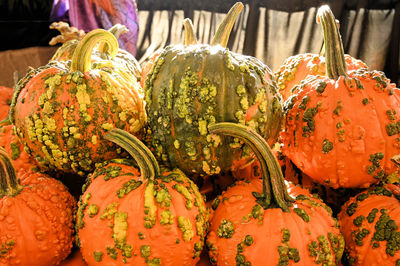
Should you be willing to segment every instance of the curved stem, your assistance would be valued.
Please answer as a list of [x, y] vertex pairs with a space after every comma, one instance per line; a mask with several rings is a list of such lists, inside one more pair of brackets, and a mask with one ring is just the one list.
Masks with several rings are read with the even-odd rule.
[[239, 124], [227, 122], [213, 124], [208, 127], [210, 133], [215, 134], [223, 134], [238, 138], [243, 141], [252, 149], [260, 163], [263, 181], [263, 195], [260, 196], [256, 193], [257, 202], [265, 209], [277, 206], [284, 211], [289, 211], [289, 204], [294, 201], [288, 194], [281, 168], [271, 149], [264, 138], [250, 128]]
[[[119, 24], [115, 24], [115, 25], [111, 27], [108, 31], [115, 36], [116, 39], [118, 40], [121, 34], [124, 34], [128, 32], [129, 31], [127, 27], [125, 25]], [[108, 54], [109, 52], [109, 47], [107, 43], [101, 43], [99, 47], [99, 51], [104, 54]]]
[[229, 37], [234, 24], [238, 16], [242, 10], [244, 6], [241, 2], [237, 2], [230, 10], [222, 22], [219, 26], [211, 42], [211, 46], [217, 45], [219, 44], [223, 47], [227, 47]]
[[323, 5], [318, 9], [317, 16], [317, 22], [321, 24], [324, 36], [324, 40], [326, 63], [326, 73], [328, 77], [335, 80], [339, 78], [339, 76], [347, 76], [347, 69], [345, 61], [343, 45], [341, 37], [336, 20], [331, 10], [328, 5]]
[[194, 32], [194, 27], [191, 20], [189, 18], [185, 18], [183, 22], [185, 33], [185, 42], [184, 42], [186, 46], [190, 45], [194, 45], [197, 44], [197, 39]]
[[92, 52], [94, 48], [97, 44], [102, 42], [106, 42], [109, 47], [109, 54], [112, 59], [116, 55], [118, 48], [118, 42], [114, 35], [107, 31], [103, 29], [96, 29], [86, 34], [86, 36], [81, 40], [76, 48], [72, 58], [71, 68], [71, 72], [76, 71], [80, 71], [81, 73], [85, 73], [90, 70]]
[[156, 159], [150, 150], [137, 138], [131, 134], [125, 131], [120, 129], [114, 128], [107, 133], [104, 137], [106, 139], [113, 142], [119, 146], [125, 149], [134, 159], [138, 163], [140, 170], [142, 176], [153, 181], [155, 177], [160, 175], [160, 169], [158, 163]]
[[18, 182], [18, 180], [16, 176], [16, 173], [10, 158], [8, 154], [4, 149], [0, 147], [0, 198], [4, 196], [9, 196], [11, 197], [17, 195], [24, 188]]

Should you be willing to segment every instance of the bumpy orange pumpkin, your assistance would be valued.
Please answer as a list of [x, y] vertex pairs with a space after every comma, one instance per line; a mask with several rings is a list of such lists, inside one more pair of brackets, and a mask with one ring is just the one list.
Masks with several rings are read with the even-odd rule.
[[[15, 127], [12, 125], [4, 125], [0, 127], [0, 147], [4, 148], [8, 153], [12, 160], [17, 172], [21, 169], [30, 169], [36, 166], [35, 161], [25, 152], [24, 147], [21, 143], [16, 135], [15, 131]], [[9, 112], [10, 107], [13, 93], [13, 89], [4, 86], [0, 86], [0, 121], [6, 119]]]
[[[286, 59], [282, 66], [280, 66], [279, 70], [275, 73], [280, 92], [284, 101], [287, 99], [293, 94], [293, 90], [296, 85], [300, 84], [302, 80], [306, 79], [310, 75], [317, 75], [326, 76], [326, 69], [325, 56], [318, 55], [316, 54], [307, 53], [291, 56]], [[348, 71], [355, 70], [362, 68], [369, 68], [366, 64], [360, 60], [356, 59], [349, 55], [345, 54], [344, 56], [346, 65]]]
[[314, 181], [334, 188], [343, 187], [349, 188], [366, 187], [381, 180], [399, 181], [396, 166], [389, 159], [399, 153], [400, 145], [398, 122], [400, 118], [400, 97], [399, 90], [385, 76], [382, 72], [363, 69], [346, 72], [342, 49], [337, 49], [341, 47], [340, 37], [333, 15], [328, 6], [319, 8], [318, 15], [323, 29], [326, 34], [326, 64], [328, 77], [314, 76], [297, 89], [296, 93], [285, 103], [286, 116], [285, 129], [282, 135], [283, 146], [282, 151], [297, 167]]
[[[73, 215], [76, 202], [61, 182], [46, 175], [38, 173], [28, 172], [21, 172], [17, 175], [6, 151], [0, 148], [0, 265], [41, 265], [45, 266], [58, 264], [69, 255], [73, 242]], [[22, 180], [20, 185], [18, 179]]]
[[134, 166], [134, 161], [127, 159], [116, 159], [103, 163], [89, 176], [78, 205], [76, 229], [78, 237], [78, 243], [85, 261], [90, 265], [192, 265], [199, 261], [199, 257], [202, 250], [209, 223], [209, 214], [203, 198], [195, 184], [178, 169], [170, 170], [164, 168], [160, 169], [156, 160], [149, 149], [136, 138], [122, 130], [112, 130], [106, 137], [121, 146], [131, 154], [139, 165], [139, 169]]
[[94, 46], [100, 42], [108, 42], [110, 54], [115, 55], [118, 45], [117, 41], [113, 35], [107, 31], [98, 29], [88, 33], [76, 48], [72, 61], [64, 62], [53, 61], [46, 65], [29, 73], [18, 83], [11, 108], [9, 119], [16, 126], [18, 135], [30, 154], [35, 158], [42, 167], [68, 172], [73, 172], [81, 175], [94, 169], [95, 163], [118, 157], [117, 147], [108, 141], [103, 139], [103, 134], [114, 127], [124, 129], [140, 137], [146, 119], [144, 109], [142, 90], [135, 77], [128, 75], [123, 68], [111, 63], [95, 69], [91, 69], [91, 57]]
[[246, 181], [239, 181], [229, 188], [213, 202], [214, 213], [211, 222], [210, 232], [206, 240], [212, 264], [221, 265], [287, 265], [297, 263], [301, 265], [334, 265], [340, 263], [341, 258], [344, 247], [344, 241], [341, 235], [336, 221], [331, 215], [330, 209], [321, 201], [310, 194], [308, 190], [290, 184], [286, 187], [279, 164], [265, 140], [252, 130], [241, 125], [229, 123], [220, 123], [209, 126], [210, 133], [227, 134], [241, 139], [252, 148], [259, 162], [263, 179], [253, 179]]
[[388, 185], [381, 185], [372, 187], [365, 191], [351, 198], [343, 207], [338, 217], [341, 230], [346, 242], [346, 254], [348, 265], [400, 265], [400, 187], [397, 185], [390, 184]]

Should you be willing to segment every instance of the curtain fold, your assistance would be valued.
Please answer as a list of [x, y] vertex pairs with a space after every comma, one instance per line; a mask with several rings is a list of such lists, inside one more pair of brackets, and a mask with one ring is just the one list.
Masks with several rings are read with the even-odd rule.
[[[300, 53], [319, 53], [323, 44], [323, 36], [320, 26], [316, 22], [316, 14], [318, 7], [324, 4], [329, 4], [336, 17], [339, 21], [345, 52], [364, 61], [373, 69], [385, 71], [386, 75], [394, 82], [399, 82], [400, 12], [400, 2], [393, 0], [360, 1], [350, 0], [323, 1], [281, 0], [247, 0], [242, 2], [246, 5], [232, 31], [228, 46], [232, 51], [254, 56], [268, 65], [275, 72], [287, 57]], [[170, 44], [182, 44], [184, 36], [182, 22], [185, 17], [192, 19], [199, 42], [204, 43], [209, 43], [224, 15], [236, 1], [226, 0], [222, 1], [198, 0], [173, 1], [169, 0], [160, 1], [156, 0], [138, 0], [140, 33], [138, 44], [138, 58], [153, 51]]]

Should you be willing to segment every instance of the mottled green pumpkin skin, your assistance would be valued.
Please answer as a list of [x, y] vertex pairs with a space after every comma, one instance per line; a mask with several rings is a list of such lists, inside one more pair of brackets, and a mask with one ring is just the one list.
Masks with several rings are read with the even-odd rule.
[[236, 160], [240, 160], [248, 155], [242, 144], [229, 137], [223, 137], [209, 134], [207, 129], [208, 125], [218, 122], [234, 122], [250, 126], [267, 139], [270, 143], [274, 142], [281, 127], [282, 113], [282, 101], [277, 89], [276, 82], [269, 68], [255, 58], [236, 54], [221, 46], [199, 45], [193, 45], [185, 46], [175, 45], [165, 48], [156, 61], [145, 82], [145, 92], [146, 110], [149, 120], [149, 128], [151, 132], [151, 145], [154, 149], [157, 158], [171, 167], [177, 167], [190, 176], [209, 176], [228, 170]]

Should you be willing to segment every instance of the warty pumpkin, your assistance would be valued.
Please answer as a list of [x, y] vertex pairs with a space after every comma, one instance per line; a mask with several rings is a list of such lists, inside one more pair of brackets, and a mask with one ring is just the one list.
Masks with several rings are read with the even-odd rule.
[[23, 171], [16, 173], [11, 161], [6, 151], [0, 148], [0, 265], [57, 265], [68, 256], [71, 250], [73, 242], [73, 216], [76, 202], [61, 182], [45, 174]]
[[[308, 53], [291, 56], [286, 59], [277, 72], [275, 72], [276, 77], [279, 90], [281, 94], [284, 101], [288, 99], [293, 93], [293, 90], [296, 85], [298, 85], [310, 75], [315, 75], [326, 76], [326, 64], [324, 55], [320, 55]], [[364, 62], [349, 55], [345, 53], [344, 57], [346, 66], [348, 71], [355, 70], [368, 67]]]
[[116, 55], [118, 44], [114, 36], [107, 31], [99, 29], [88, 33], [75, 50], [72, 61], [63, 62], [53, 61], [44, 66], [29, 72], [17, 85], [10, 112], [9, 121], [16, 126], [16, 131], [27, 151], [37, 160], [41, 167], [60, 171], [77, 173], [81, 175], [94, 169], [95, 163], [118, 157], [118, 148], [102, 138], [109, 129], [116, 127], [123, 129], [140, 136], [146, 120], [143, 101], [143, 94], [139, 84], [134, 77], [130, 78], [119, 67], [112, 64], [93, 69], [91, 67], [92, 49], [100, 42], [107, 42], [111, 55]]
[[195, 265], [203, 248], [209, 222], [209, 213], [203, 198], [195, 184], [178, 169], [169, 170], [165, 168], [160, 168], [154, 156], [148, 148], [136, 138], [127, 132], [117, 129], [113, 129], [105, 136], [125, 149], [135, 160], [139, 167], [137, 168], [133, 160], [125, 159], [116, 159], [102, 163], [88, 178], [78, 205], [76, 228], [78, 241], [84, 259], [90, 265]]
[[246, 162], [246, 148], [236, 141], [225, 137], [213, 136], [208, 133], [207, 126], [216, 122], [226, 121], [235, 122], [251, 126], [271, 142], [275, 141], [281, 127], [282, 113], [281, 97], [277, 91], [276, 83], [269, 68], [255, 58], [234, 53], [226, 48], [229, 35], [235, 20], [243, 7], [243, 3], [236, 3], [231, 9], [219, 27], [210, 45], [206, 44], [192, 44], [195, 34], [185, 34], [185, 36], [192, 36], [186, 45], [172, 45], [165, 48], [157, 58], [145, 82], [145, 97], [151, 141], [150, 145], [154, 148], [155, 155], [160, 161], [171, 167], [177, 167], [193, 178], [205, 176], [211, 176], [229, 170], [233, 161], [242, 159]]
[[399, 228], [400, 222], [400, 186], [392, 184], [381, 184], [372, 187], [358, 194], [345, 203], [341, 211], [338, 216], [340, 227], [346, 243], [346, 260], [348, 265], [400, 265], [400, 232]]
[[[138, 62], [134, 56], [125, 50], [118, 48], [116, 55], [112, 57], [108, 55], [109, 53], [107, 45], [100, 44], [95, 50], [93, 48], [92, 63], [96, 63], [91, 68], [97, 68], [102, 67], [103, 64], [109, 64], [111, 62], [119, 67], [123, 67], [124, 71], [136, 77], [139, 82], [141, 75], [141, 68]], [[49, 44], [54, 45], [59, 42], [63, 43], [57, 50], [50, 61], [65, 61], [72, 60], [73, 54], [79, 43], [85, 34], [82, 30], [78, 30], [74, 27], [70, 27], [64, 22], [57, 22], [59, 23], [54, 23], [49, 27], [59, 30], [62, 34], [53, 38]], [[116, 24], [108, 30], [118, 40], [120, 35], [126, 33], [128, 30], [126, 26], [120, 24]]]
[[306, 190], [289, 183], [285, 184], [283, 175], [278, 162], [264, 138], [251, 129], [242, 125], [231, 123], [219, 123], [208, 126], [211, 134], [226, 134], [239, 138], [252, 148], [260, 164], [262, 180], [254, 178], [250, 180], [236, 182], [218, 197], [212, 204], [214, 211], [208, 236], [206, 241], [212, 264], [223, 265], [290, 265], [297, 263], [301, 265], [335, 265], [340, 263], [341, 258], [344, 247], [344, 242], [336, 220], [332, 217], [330, 208]]
[[333, 14], [327, 6], [323, 6], [318, 11], [318, 17], [321, 23], [325, 37], [327, 77], [319, 76], [313, 76], [296, 88], [296, 93], [285, 102], [285, 129], [281, 135], [283, 144], [282, 151], [297, 167], [314, 181], [335, 188], [342, 187], [349, 188], [366, 187], [381, 180], [399, 181], [397, 168], [389, 159], [394, 155], [399, 153], [399, 135], [398, 124], [400, 112], [400, 98], [399, 89], [385, 77], [383, 72], [373, 70], [361, 69], [354, 71], [346, 71], [342, 45]]

